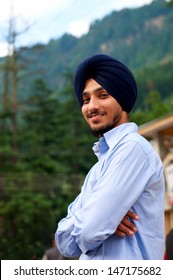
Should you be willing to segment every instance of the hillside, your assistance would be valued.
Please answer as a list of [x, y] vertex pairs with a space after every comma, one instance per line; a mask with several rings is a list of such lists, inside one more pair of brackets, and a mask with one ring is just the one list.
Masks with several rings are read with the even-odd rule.
[[97, 20], [91, 24], [89, 31], [87, 34], [78, 39], [68, 34], [64, 34], [60, 39], [53, 39], [46, 45], [36, 45], [30, 48], [27, 47], [19, 49], [18, 54], [23, 59], [19, 62], [27, 61], [27, 66], [21, 71], [20, 75], [27, 77], [21, 79], [19, 88], [20, 96], [27, 96], [31, 94], [33, 81], [38, 78], [42, 78], [50, 88], [56, 91], [60, 90], [66, 83], [64, 75], [65, 70], [73, 72], [77, 64], [86, 56], [96, 53], [106, 53], [111, 55], [122, 61], [132, 69], [136, 75], [145, 68], [156, 68], [161, 67], [166, 63], [173, 63], [173, 37], [172, 33], [173, 27], [173, 9], [167, 7], [164, 0], [155, 0], [149, 5], [134, 9], [124, 9], [118, 12], [114, 11], [101, 20]]

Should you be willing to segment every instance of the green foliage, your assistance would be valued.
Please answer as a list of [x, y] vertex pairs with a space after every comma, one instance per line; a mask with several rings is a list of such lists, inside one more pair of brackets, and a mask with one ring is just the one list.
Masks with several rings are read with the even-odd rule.
[[48, 88], [42, 80], [36, 80], [34, 87], [34, 95], [26, 102], [30, 105], [28, 107], [28, 111], [23, 115], [24, 125], [22, 128], [23, 132], [21, 140], [21, 150], [23, 158], [27, 163], [27, 170], [35, 170], [35, 172], [50, 172], [55, 173], [59, 171], [59, 167], [57, 161], [57, 151], [59, 132], [58, 128], [59, 110], [60, 105], [57, 99], [58, 98], [54, 98], [52, 91]]
[[45, 249], [51, 246], [51, 241], [53, 240], [58, 220], [65, 215], [67, 206], [74, 197], [76, 195], [77, 189], [72, 193], [72, 187], [60, 176], [39, 175], [35, 176], [31, 173], [25, 173], [23, 174], [7, 174], [0, 177], [1, 183], [0, 220], [0, 234], [1, 238], [0, 249], [0, 255], [1, 259], [41, 259]]
[[172, 113], [173, 101], [173, 95], [168, 98], [162, 99], [160, 93], [156, 91], [150, 91], [146, 97], [144, 101], [144, 105], [142, 109], [137, 109], [132, 112], [130, 118], [131, 116], [131, 120], [135, 122], [139, 125], [144, 124], [148, 122], [161, 117], [170, 113]]
[[168, 62], [170, 63], [164, 63], [155, 67], [146, 67], [135, 73], [135, 77], [137, 81], [138, 89], [138, 96], [137, 103], [135, 108], [137, 109], [142, 108], [143, 110], [146, 97], [151, 91], [155, 91], [159, 92], [161, 100], [162, 99], [163, 100], [170, 97], [173, 92], [172, 80], [173, 74], [173, 62]]
[[173, 6], [173, 0], [167, 0], [167, 5], [169, 6]]

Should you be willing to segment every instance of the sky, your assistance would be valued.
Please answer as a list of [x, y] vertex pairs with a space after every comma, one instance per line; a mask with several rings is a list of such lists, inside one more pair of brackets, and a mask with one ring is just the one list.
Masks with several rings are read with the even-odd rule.
[[17, 46], [31, 46], [38, 43], [46, 44], [52, 39], [57, 39], [66, 33], [72, 34], [73, 36], [80, 37], [88, 32], [90, 24], [96, 20], [101, 19], [113, 11], [119, 11], [125, 8], [134, 8], [142, 6], [146, 4], [150, 4], [153, 0], [30, 0], [26, 1], [22, 0], [5, 0], [0, 10], [0, 57], [6, 55], [7, 51], [7, 38], [9, 30], [9, 19], [13, 17], [15, 30], [18, 34], [16, 38]]

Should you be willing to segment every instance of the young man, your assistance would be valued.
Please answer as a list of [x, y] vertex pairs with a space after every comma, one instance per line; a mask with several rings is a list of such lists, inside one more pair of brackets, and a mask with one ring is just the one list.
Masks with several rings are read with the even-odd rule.
[[[80, 63], [76, 71], [74, 83], [75, 92], [82, 109], [82, 113], [91, 131], [99, 140], [93, 147], [95, 153], [98, 158], [98, 162], [93, 166], [86, 177], [80, 194], [69, 207], [67, 217], [60, 221], [56, 233], [56, 243], [61, 253], [65, 256], [80, 256], [80, 259], [87, 260], [104, 259], [109, 260], [123, 259], [127, 260], [156, 259], [163, 259], [164, 253], [164, 180], [161, 160], [148, 142], [141, 136], [137, 132], [138, 129], [136, 124], [128, 122], [128, 115], [135, 103], [137, 95], [137, 89], [135, 80], [130, 70], [123, 64], [117, 60], [109, 56], [102, 54], [98, 54], [87, 58]], [[126, 216], [128, 210], [138, 214], [140, 218], [137, 223], [138, 230], [131, 235], [127, 234], [122, 238], [117, 234]]]

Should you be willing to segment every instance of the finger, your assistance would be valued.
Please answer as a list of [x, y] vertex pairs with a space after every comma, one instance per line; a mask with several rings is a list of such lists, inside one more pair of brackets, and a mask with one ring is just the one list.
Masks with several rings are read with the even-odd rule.
[[135, 220], [139, 220], [139, 216], [135, 213], [131, 211], [128, 211], [126, 215], [126, 216]]
[[137, 229], [133, 222], [130, 220], [128, 216], [125, 216], [118, 227], [122, 227], [122, 225], [123, 225], [128, 228], [134, 231], [138, 230]]
[[124, 218], [121, 223], [120, 225], [123, 224], [121, 225], [133, 231], [134, 232], [138, 231], [137, 230], [136, 225], [135, 227], [134, 223], [131, 222], [128, 218]]
[[131, 225], [125, 226], [124, 224], [120, 223], [120, 224], [117, 229], [117, 230], [122, 232], [123, 233], [128, 235], [131, 236], [135, 233], [133, 232], [137, 232], [136, 231], [134, 228], [134, 224], [133, 226]]
[[115, 232], [115, 234], [119, 236], [120, 237], [124, 237], [126, 234], [121, 231], [117, 229]]

